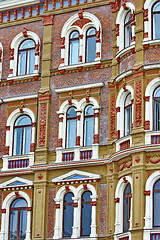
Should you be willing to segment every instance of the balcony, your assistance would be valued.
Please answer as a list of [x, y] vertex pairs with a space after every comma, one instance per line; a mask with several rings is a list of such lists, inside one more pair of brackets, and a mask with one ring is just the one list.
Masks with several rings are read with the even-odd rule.
[[75, 146], [74, 148], [70, 149], [57, 148], [56, 151], [56, 162], [66, 162], [79, 161], [83, 161], [93, 159], [98, 159], [99, 155], [99, 146], [98, 144], [94, 144], [90, 147], [85, 147]]
[[2, 171], [13, 170], [22, 169], [27, 168], [34, 164], [34, 153], [28, 153], [30, 154], [19, 156], [5, 156], [1, 159], [3, 159], [3, 166]]
[[160, 233], [151, 233], [150, 236], [150, 240], [160, 240]]

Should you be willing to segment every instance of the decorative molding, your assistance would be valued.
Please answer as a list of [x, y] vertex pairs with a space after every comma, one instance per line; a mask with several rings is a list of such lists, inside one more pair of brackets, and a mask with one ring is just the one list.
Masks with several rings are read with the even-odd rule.
[[140, 127], [142, 124], [142, 81], [140, 80], [141, 81], [137, 81], [136, 84], [135, 93], [136, 91], [135, 104], [135, 125], [136, 127]]
[[47, 110], [47, 103], [41, 103], [40, 106], [40, 122], [39, 137], [39, 145], [40, 147], [45, 146], [46, 136], [45, 138], [46, 132], [46, 126]]
[[116, 203], [119, 203], [120, 202], [120, 198], [118, 197], [114, 199], [115, 204]]
[[43, 25], [46, 26], [55, 24], [54, 23], [54, 14], [52, 14], [48, 15], [42, 16]]
[[148, 120], [146, 120], [144, 124], [145, 131], [146, 130], [150, 130], [150, 121]]
[[153, 164], [155, 164], [159, 162], [160, 162], [160, 155], [154, 155], [150, 156], [146, 156], [146, 162], [149, 163], [149, 162]]
[[110, 136], [111, 138], [115, 138], [116, 121], [115, 122], [116, 118], [116, 112], [115, 114], [116, 109], [115, 111], [116, 105], [116, 99], [115, 94], [112, 94], [110, 98], [110, 102], [111, 106], [110, 108], [111, 116], [110, 133]]
[[125, 169], [126, 168], [130, 168], [132, 165], [132, 160], [127, 160], [129, 161], [125, 161], [119, 164], [118, 167], [118, 171], [121, 171]]

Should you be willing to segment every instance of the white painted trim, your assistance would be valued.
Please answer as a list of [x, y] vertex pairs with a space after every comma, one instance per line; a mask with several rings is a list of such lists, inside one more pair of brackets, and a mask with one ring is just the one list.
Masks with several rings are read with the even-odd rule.
[[22, 100], [29, 99], [38, 98], [38, 94], [35, 94], [31, 95], [22, 96], [16, 97], [18, 96], [15, 97], [2, 99], [2, 102], [7, 102], [5, 103], [9, 102]]
[[154, 69], [160, 68], [160, 64], [158, 63], [154, 64], [150, 64], [144, 65], [144, 68], [145, 70]]
[[[146, 0], [144, 4], [144, 9], [148, 9], [148, 21], [145, 21], [144, 24], [144, 33], [148, 32], [148, 38], [144, 38], [143, 42], [148, 42], [146, 41], [151, 40], [151, 21], [152, 23], [151, 18], [151, 12], [152, 6], [158, 1], [156, 0]], [[155, 39], [154, 41], [156, 41]]]
[[145, 134], [145, 144], [148, 145], [146, 144], [151, 144], [151, 135], [156, 135], [154, 136], [159, 135], [160, 135], [160, 131], [146, 131]]
[[58, 70], [65, 69], [65, 70], [69, 70], [76, 69], [78, 67], [89, 67], [94, 65], [95, 67], [96, 65], [101, 63], [101, 61], [97, 61], [95, 60], [94, 62], [82, 63], [71, 65], [65, 66], [61, 66], [61, 64], [58, 68]]
[[135, 43], [131, 43], [133, 44], [127, 47], [128, 48], [123, 49], [120, 51], [118, 51], [116, 55], [116, 60], [118, 57], [122, 57], [126, 54], [132, 49], [135, 48]]
[[[3, 240], [8, 240], [9, 218], [10, 206], [11, 204], [16, 198], [15, 192], [12, 192], [7, 195], [2, 204], [2, 209], [6, 209], [6, 213], [2, 213], [1, 230], [0, 235], [0, 239]], [[27, 223], [26, 236], [25, 240], [31, 240], [31, 213], [29, 210], [27, 213]], [[29, 196], [25, 192], [19, 191], [19, 197], [21, 197], [25, 199], [27, 201], [28, 207], [31, 207], [31, 200]]]
[[[76, 188], [70, 185], [69, 186], [69, 191], [73, 193], [74, 197], [72, 199], [75, 201], [73, 202], [78, 202], [78, 207], [74, 208], [73, 221], [73, 229], [71, 238], [76, 238], [80, 237], [80, 233], [81, 211], [81, 197], [84, 191], [85, 191], [82, 184]], [[60, 209], [56, 209], [56, 217], [55, 221], [54, 234], [53, 239], [57, 239], [62, 238], [62, 233], [63, 209], [63, 199], [66, 192], [65, 186], [62, 186], [58, 191], [54, 200], [55, 200], [56, 204], [60, 204]], [[96, 230], [96, 206], [92, 206], [91, 221], [91, 231], [90, 238], [95, 238], [97, 237]], [[94, 186], [90, 184], [87, 184], [87, 190], [91, 191], [92, 195], [91, 196], [92, 201], [96, 201], [97, 197], [98, 198], [96, 190]]]
[[[118, 94], [116, 102], [116, 108], [119, 107], [120, 107], [120, 112], [117, 112], [117, 130], [120, 130], [120, 137], [123, 137], [124, 135], [124, 103], [125, 99], [130, 92], [131, 94], [131, 99], [134, 99], [134, 90], [130, 85], [126, 85], [126, 87], [127, 91], [125, 92], [123, 88], [121, 88]], [[132, 122], [133, 124], [134, 112], [134, 106], [132, 103]]]
[[[99, 174], [95, 174], [88, 172], [81, 171], [77, 170], [72, 170], [74, 171], [71, 171], [58, 177], [52, 179], [52, 182], [57, 182], [66, 181], [66, 178], [68, 178], [74, 175], [81, 175], [85, 177], [83, 178], [78, 178], [79, 180], [86, 179], [101, 179], [101, 176]], [[74, 178], [73, 180], [78, 180]], [[72, 181], [71, 178], [70, 180]]]
[[37, 73], [33, 73], [31, 74], [22, 75], [18, 76], [8, 77], [7, 80], [22, 80], [32, 78], [36, 76], [38, 76], [38, 74]]
[[[132, 3], [128, 2], [126, 2], [126, 7], [128, 7], [128, 10], [124, 10], [123, 6], [122, 5], [118, 13], [116, 21], [116, 24], [119, 24], [119, 36], [117, 36], [117, 47], [119, 47], [119, 51], [122, 51], [120, 50], [124, 49], [124, 22], [126, 14], [131, 10], [132, 13], [135, 12], [135, 7]], [[132, 26], [132, 37], [135, 36], [135, 26]], [[134, 44], [136, 43], [131, 43], [131, 45]]]
[[[39, 37], [36, 33], [29, 31], [27, 31], [27, 37], [25, 37], [23, 36], [23, 32], [21, 32], [12, 40], [11, 45], [11, 49], [14, 49], [14, 60], [10, 60], [10, 69], [13, 69], [13, 74], [9, 74], [8, 79], [12, 79], [17, 76], [17, 70], [18, 54], [18, 50], [19, 46], [22, 42], [23, 41], [28, 39], [32, 39], [36, 42], [34, 43], [37, 44], [39, 43], [39, 55], [35, 56], [35, 65], [38, 65], [38, 70], [34, 70], [33, 74], [37, 75], [39, 71], [40, 55], [40, 46], [41, 42]], [[26, 78], [30, 76], [28, 75], [35, 76], [31, 74], [30, 74], [25, 76], [27, 77]], [[21, 75], [20, 77], [22, 77]]]
[[1, 1], [0, 4], [0, 11], [6, 10], [9, 9], [17, 8], [22, 6], [26, 6], [38, 3], [41, 1], [37, 0], [13, 0], [15, 1], [11, 0], [3, 0], [5, 1]]
[[149, 101], [146, 101], [145, 104], [145, 118], [146, 122], [148, 119], [150, 122], [150, 130], [153, 130], [153, 114], [150, 113], [153, 113], [153, 93], [156, 88], [160, 86], [160, 82], [159, 78], [157, 78], [153, 80], [147, 85], [145, 92], [145, 96], [150, 96]]
[[[101, 60], [101, 55], [102, 29], [101, 24], [99, 20], [96, 16], [92, 14], [87, 12], [83, 12], [83, 18], [85, 19], [89, 19], [91, 22], [84, 25], [82, 29], [80, 27], [72, 25], [78, 20], [79, 20], [79, 16], [78, 13], [77, 13], [70, 17], [64, 25], [61, 34], [61, 38], [64, 38], [65, 36], [65, 48], [63, 49], [61, 49], [61, 59], [64, 59], [64, 63], [60, 64], [59, 69], [64, 69], [68, 65], [69, 44], [69, 36], [72, 31], [77, 30], [81, 36], [82, 35], [83, 35], [83, 39], [80, 39], [79, 44], [79, 56], [82, 56], [82, 63], [75, 65], [69, 66], [69, 69], [73, 69], [76, 66], [83, 66], [82, 64], [83, 64], [85, 64], [85, 57], [86, 37], [86, 31], [91, 27], [95, 27], [95, 28], [98, 32], [100, 28], [100, 43], [96, 43], [96, 52], [100, 52], [100, 57], [96, 58], [95, 59], [94, 63], [96, 63]], [[89, 65], [92, 64], [94, 64], [93, 63], [89, 63]]]
[[[24, 184], [29, 186], [32, 185], [33, 185], [33, 181], [19, 177], [15, 177], [11, 179], [1, 183], [0, 185], [0, 189], [1, 188], [9, 187], [12, 183], [16, 182], [20, 182], [24, 183]], [[21, 185], [14, 185], [17, 186], [21, 186]], [[25, 185], [22, 185], [22, 187], [23, 186]]]
[[65, 88], [63, 88], [55, 89], [56, 94], [57, 93], [61, 93], [71, 91], [80, 90], [84, 89], [91, 88], [103, 87], [104, 85], [104, 83], [102, 82], [97, 83], [90, 84], [84, 85], [76, 86]]
[[[153, 226], [152, 224], [153, 222], [153, 191], [153, 187], [155, 182], [159, 179], [160, 179], [160, 173], [159, 171], [155, 171], [157, 172], [152, 173], [149, 177], [146, 182], [145, 189], [146, 191], [150, 191], [150, 195], [146, 195], [145, 200], [146, 201], [145, 208], [145, 215], [144, 220], [145, 218], [144, 235], [143, 240], [149, 239], [147, 238], [150, 237], [150, 233], [153, 232], [154, 232], [154, 230], [152, 230]], [[156, 231], [155, 229], [155, 233]]]
[[[12, 112], [9, 116], [7, 120], [6, 126], [10, 126], [10, 130], [6, 130], [6, 145], [4, 146], [9, 146], [9, 157], [8, 155], [4, 155], [3, 158], [4, 159], [3, 164], [3, 170], [7, 170], [8, 166], [6, 165], [8, 161], [10, 155], [11, 156], [12, 156], [13, 140], [13, 136], [14, 124], [17, 118], [21, 116], [22, 115], [26, 114], [26, 115], [30, 116], [32, 123], [34, 123], [36, 122], [36, 118], [34, 114], [31, 110], [27, 108], [23, 108], [23, 113], [20, 112], [20, 109], [17, 109]], [[27, 155], [23, 155], [24, 158], [29, 156], [29, 165], [33, 165], [34, 163], [34, 153], [31, 153]], [[31, 143], [35, 143], [35, 127], [32, 126], [31, 141]], [[13, 156], [15, 159], [19, 157], [20, 156]], [[22, 159], [22, 156], [21, 157]]]
[[[115, 231], [114, 235], [115, 234], [123, 233], [123, 220], [122, 222], [123, 216], [123, 196], [124, 190], [127, 184], [130, 183], [131, 187], [131, 194], [133, 191], [132, 182], [132, 178], [129, 176], [125, 176], [127, 181], [125, 184], [123, 178], [120, 179], [117, 185], [115, 193], [115, 198], [120, 198], [119, 203], [116, 203], [115, 226]], [[131, 211], [130, 222], [130, 226], [129, 230], [133, 229], [132, 228], [132, 197], [131, 199]]]
[[117, 77], [115, 78], [116, 82], [118, 82], [123, 78], [128, 76], [132, 74], [132, 70], [129, 70], [121, 74]]

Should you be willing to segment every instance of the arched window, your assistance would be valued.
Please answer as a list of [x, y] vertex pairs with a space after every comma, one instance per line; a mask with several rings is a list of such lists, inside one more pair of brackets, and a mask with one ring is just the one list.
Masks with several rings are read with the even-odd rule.
[[79, 33], [78, 31], [74, 31], [70, 34], [69, 41], [69, 65], [77, 64], [79, 61]]
[[160, 31], [159, 27], [160, 19], [160, 1], [159, 1], [155, 3], [152, 8], [152, 39], [160, 39]]
[[19, 199], [14, 200], [12, 204], [11, 203], [10, 212], [10, 218], [9, 235], [9, 240], [16, 239], [25, 239], [26, 237], [27, 219], [27, 206], [28, 206], [26, 201], [22, 198], [17, 198]]
[[89, 236], [91, 233], [91, 216], [92, 210], [91, 201], [92, 201], [90, 196], [92, 195], [90, 191], [87, 191], [83, 193], [81, 201], [81, 215], [82, 213], [81, 218], [81, 236]]
[[125, 18], [124, 27], [124, 36], [125, 34], [124, 41], [124, 46], [125, 48], [129, 46], [130, 46], [132, 39], [132, 29], [131, 22], [132, 22], [131, 18], [130, 14], [131, 16], [131, 11], [129, 11], [126, 16]]
[[159, 206], [160, 198], [160, 180], [159, 180], [154, 184], [153, 191], [153, 226], [156, 227], [160, 227], [160, 210]]
[[34, 72], [35, 64], [35, 43], [32, 39], [28, 39], [24, 41], [20, 44], [18, 51], [18, 75], [21, 75], [30, 74]]
[[154, 97], [153, 95], [154, 101], [154, 130], [160, 130], [160, 87], [158, 87], [154, 92]]
[[125, 125], [124, 130], [124, 134], [125, 136], [129, 134], [130, 134], [131, 130], [132, 118], [132, 107], [131, 98], [131, 94], [128, 94], [125, 100], [124, 105], [124, 119], [125, 117], [124, 121], [125, 119], [124, 123]]
[[131, 207], [131, 185], [129, 184], [128, 183], [124, 190], [123, 199], [123, 231], [126, 232], [128, 231], [130, 226], [130, 222], [128, 221], [130, 221]]
[[95, 60], [96, 56], [96, 29], [92, 27], [93, 28], [89, 28], [87, 31], [86, 36], [86, 62], [91, 62]]
[[77, 108], [74, 107], [72, 107], [68, 109], [67, 114], [67, 148], [71, 148], [75, 146], [76, 144], [76, 121], [77, 123], [76, 118], [76, 113], [75, 109]]
[[31, 124], [31, 119], [30, 117], [26, 115], [22, 115], [15, 121], [14, 128], [14, 142], [13, 151], [13, 155], [21, 155], [28, 154], [30, 152], [31, 136], [32, 125]]
[[93, 143], [94, 127], [94, 112], [93, 107], [92, 105], [88, 105], [85, 109], [84, 120], [85, 124], [84, 122], [84, 146], [91, 146]]
[[64, 205], [63, 218], [63, 237], [70, 237], [72, 235], [73, 219], [73, 210], [74, 210], [72, 197], [74, 197], [73, 193], [70, 192], [68, 193], [64, 196], [64, 200], [63, 207]]

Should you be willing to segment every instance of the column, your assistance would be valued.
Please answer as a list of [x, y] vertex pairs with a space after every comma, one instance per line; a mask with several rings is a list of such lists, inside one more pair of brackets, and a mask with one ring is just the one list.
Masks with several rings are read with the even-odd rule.
[[56, 200], [55, 198], [56, 203], [55, 206], [56, 210], [55, 223], [54, 234], [53, 239], [59, 239], [60, 237], [60, 200]]
[[63, 125], [63, 120], [64, 114], [59, 112], [56, 113], [59, 115], [59, 135], [56, 151], [56, 162], [62, 162], [62, 154], [63, 138], [63, 130], [64, 132]]
[[92, 210], [91, 227], [91, 232], [90, 237], [96, 237], [97, 236], [96, 231], [96, 207], [97, 201], [96, 203], [97, 196], [91, 196], [92, 202], [91, 200]]
[[81, 135], [80, 137], [81, 129], [81, 124], [80, 126], [81, 122], [80, 119], [81, 121], [81, 111], [77, 110], [76, 109], [77, 115], [76, 114], [77, 122], [77, 129], [76, 144], [75, 148], [74, 159], [75, 161], [79, 161], [80, 159], [80, 145]]
[[78, 202], [79, 198], [73, 197], [72, 198], [73, 202], [74, 200], [73, 204], [74, 208], [74, 212], [73, 216], [74, 216], [73, 222], [73, 226], [72, 229], [73, 229], [71, 238], [75, 238], [79, 237], [79, 231], [80, 233], [79, 228], [79, 221], [78, 223], [79, 219], [79, 210], [80, 206], [78, 206]]

